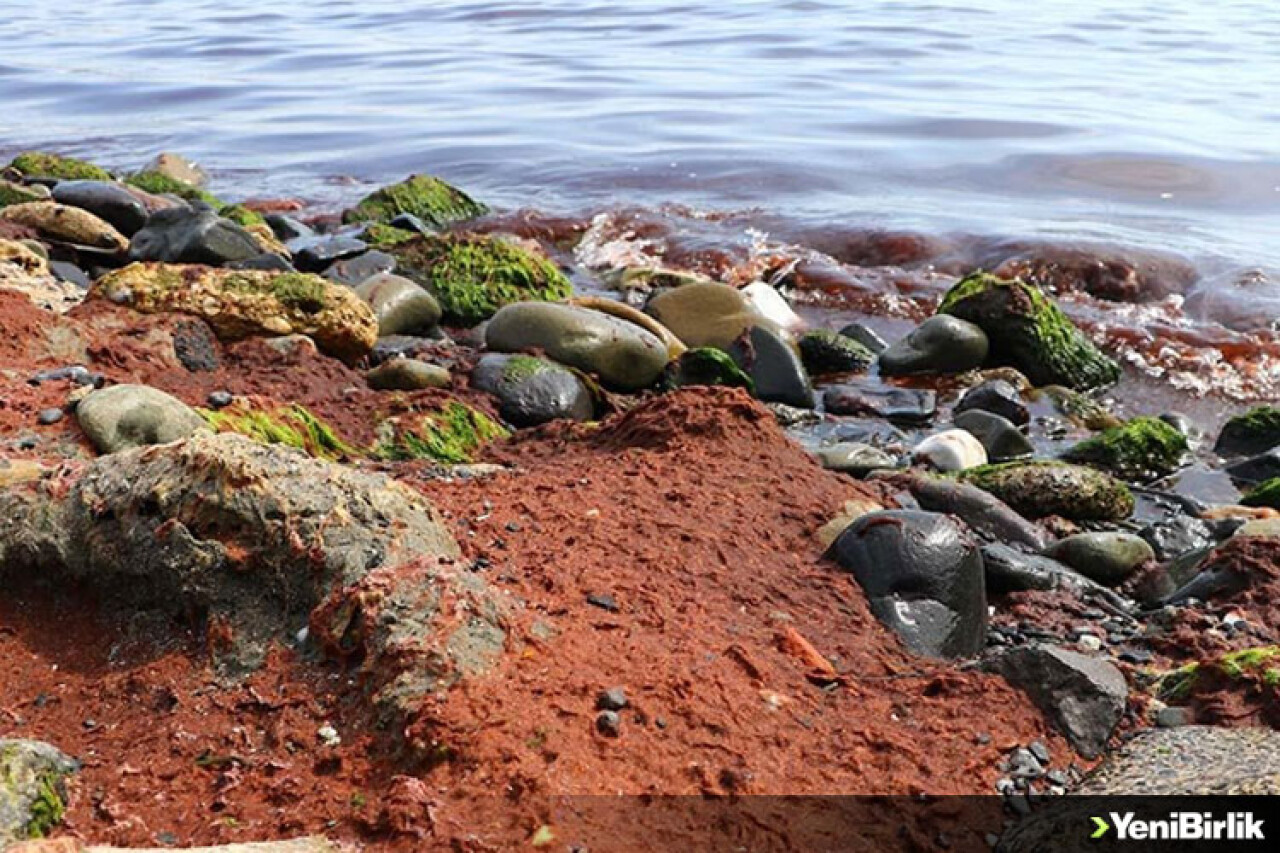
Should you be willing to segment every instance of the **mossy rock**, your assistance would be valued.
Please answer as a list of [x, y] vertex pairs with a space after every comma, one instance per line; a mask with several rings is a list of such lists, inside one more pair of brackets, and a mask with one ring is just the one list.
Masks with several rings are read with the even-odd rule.
[[8, 849], [10, 843], [46, 837], [63, 819], [66, 806], [65, 778], [78, 769], [75, 762], [52, 745], [37, 741], [0, 739], [0, 848]]
[[1256, 486], [1245, 494], [1241, 499], [1241, 505], [1257, 507], [1269, 507], [1280, 511], [1280, 477], [1270, 479]]
[[246, 436], [264, 444], [281, 444], [301, 450], [311, 456], [332, 461], [344, 458], [358, 458], [364, 455], [362, 451], [344, 441], [331, 426], [300, 405], [292, 405], [270, 413], [251, 409], [197, 410], [216, 432], [231, 432]]
[[1272, 689], [1280, 688], [1280, 646], [1273, 645], [1242, 650], [1228, 653], [1217, 659], [1200, 663], [1194, 663], [1160, 674], [1155, 679], [1150, 691], [1161, 701], [1173, 703], [1185, 701], [1193, 695], [1201, 682], [1213, 675], [1219, 675], [1229, 680], [1255, 679]]
[[417, 236], [417, 232], [388, 225], [379, 222], [375, 222], [368, 225], [361, 234], [360, 239], [370, 247], [376, 249], [386, 250], [410, 241]]
[[189, 201], [203, 201], [218, 210], [228, 206], [215, 196], [206, 191], [157, 171], [144, 171], [125, 177], [125, 184], [155, 195], [173, 195]]
[[857, 341], [831, 330], [816, 330], [803, 335], [798, 342], [801, 359], [806, 370], [812, 376], [865, 371], [876, 359], [876, 355]]
[[49, 198], [48, 191], [41, 193], [42, 186], [38, 189], [9, 181], [0, 179], [0, 208], [15, 205], [45, 200]]
[[487, 207], [460, 190], [437, 178], [427, 175], [414, 175], [401, 182], [384, 187], [372, 193], [343, 215], [347, 223], [372, 221], [386, 223], [402, 214], [415, 216], [428, 226], [439, 229], [483, 215], [487, 212]]
[[235, 204], [222, 207], [219, 211], [219, 215], [247, 229], [267, 225], [265, 218], [257, 212], [241, 204]]
[[1069, 449], [1062, 457], [1067, 461], [1099, 467], [1125, 479], [1135, 481], [1146, 480], [1170, 474], [1178, 468], [1189, 447], [1186, 437], [1173, 426], [1157, 418], [1139, 417], [1131, 420], [1119, 427], [1112, 428]]
[[464, 464], [473, 462], [478, 451], [489, 442], [509, 436], [509, 432], [499, 423], [484, 413], [458, 402], [449, 402], [438, 411], [418, 416], [411, 426], [398, 425], [393, 434], [383, 439], [374, 452], [376, 457], [391, 461], [404, 461], [424, 459], [447, 464]]
[[10, 168], [26, 177], [53, 178], [59, 180], [92, 180], [109, 181], [113, 179], [109, 172], [89, 162], [46, 152], [30, 151], [18, 154], [10, 163]]
[[1121, 426], [1123, 422], [1092, 397], [1076, 390], [1059, 385], [1050, 385], [1038, 390], [1034, 396], [1044, 395], [1048, 397], [1059, 414], [1075, 425], [1093, 431], [1099, 431]]
[[570, 282], [552, 262], [510, 242], [486, 235], [459, 234], [435, 236], [425, 235], [392, 248], [400, 273], [433, 291], [443, 310], [446, 320], [469, 326], [483, 322], [507, 304], [532, 301], [556, 302], [568, 298], [573, 290]]
[[1224, 425], [1215, 445], [1215, 452], [1224, 455], [1254, 455], [1264, 453], [1280, 444], [1280, 408], [1264, 405], [1232, 418]]
[[754, 394], [754, 382], [737, 364], [731, 356], [721, 350], [709, 347], [690, 349], [667, 365], [658, 386], [669, 391], [691, 386], [708, 386], [741, 387]]
[[1077, 521], [1113, 521], [1127, 519], [1134, 510], [1134, 499], [1128, 487], [1105, 473], [1087, 467], [1058, 462], [1028, 461], [982, 466], [962, 472], [959, 479], [991, 493], [1024, 517], [1035, 518], [1058, 516]]
[[1120, 377], [1120, 367], [1094, 345], [1039, 288], [1020, 280], [1005, 280], [986, 273], [975, 273], [964, 278], [945, 294], [937, 313], [953, 315], [983, 328], [990, 341], [990, 360], [1016, 367], [1036, 385], [1058, 384], [1079, 390], [1113, 385]]

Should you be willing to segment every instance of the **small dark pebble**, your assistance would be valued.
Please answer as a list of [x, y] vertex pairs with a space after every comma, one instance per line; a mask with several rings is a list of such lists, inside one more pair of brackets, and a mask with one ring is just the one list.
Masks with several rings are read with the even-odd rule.
[[1144, 664], [1149, 663], [1153, 660], [1153, 656], [1149, 651], [1138, 649], [1123, 649], [1118, 656], [1121, 661], [1133, 664]]
[[37, 416], [38, 423], [42, 425], [49, 425], [54, 424], [62, 420], [64, 416], [64, 411], [59, 408], [47, 408], [39, 412]]
[[51, 272], [57, 280], [70, 283], [86, 291], [91, 285], [91, 280], [84, 270], [70, 262], [58, 260], [51, 260], [48, 265]]
[[49, 381], [70, 380], [79, 385], [98, 385], [101, 378], [92, 374], [84, 367], [80, 365], [74, 365], [43, 370], [32, 375], [28, 380], [29, 385], [37, 385]]
[[234, 400], [233, 396], [230, 392], [223, 390], [218, 390], [210, 393], [207, 397], [207, 402], [210, 407], [214, 409], [221, 409], [231, 405]]
[[614, 687], [603, 691], [598, 695], [596, 705], [597, 709], [608, 711], [620, 711], [628, 706], [628, 700], [624, 688], [620, 687]]
[[609, 737], [618, 737], [621, 733], [621, 718], [616, 712], [610, 711], [603, 711], [596, 717], [596, 727], [599, 732]]
[[611, 612], [618, 612], [620, 609], [616, 601], [612, 595], [606, 594], [589, 594], [587, 597], [587, 602], [592, 605]]

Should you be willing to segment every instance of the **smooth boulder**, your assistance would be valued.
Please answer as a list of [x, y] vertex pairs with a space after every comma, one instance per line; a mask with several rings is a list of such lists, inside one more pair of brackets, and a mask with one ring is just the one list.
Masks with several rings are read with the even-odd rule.
[[891, 345], [879, 354], [879, 368], [882, 375], [897, 376], [925, 373], [958, 373], [980, 367], [988, 355], [988, 338], [980, 327], [955, 317], [940, 315], [929, 318], [905, 337]]
[[33, 229], [44, 239], [111, 253], [120, 253], [129, 248], [129, 240], [109, 223], [86, 210], [52, 201], [40, 201], [13, 205], [0, 209], [0, 220]]
[[689, 348], [712, 347], [727, 351], [735, 340], [763, 320], [739, 289], [728, 285], [710, 282], [688, 284], [658, 293], [650, 299], [644, 310], [667, 328]]
[[419, 334], [430, 330], [438, 324], [442, 316], [442, 310], [437, 300], [428, 291], [407, 278], [389, 273], [381, 273], [366, 279], [355, 288], [355, 293], [371, 307], [378, 321], [378, 337]]
[[106, 181], [61, 181], [52, 190], [53, 199], [62, 204], [86, 210], [112, 225], [125, 237], [132, 237], [145, 225], [150, 214], [146, 206], [120, 183]]
[[990, 461], [996, 463], [1028, 458], [1034, 455], [1035, 447], [1023, 432], [1007, 419], [985, 410], [977, 409], [969, 409], [955, 416], [952, 422], [955, 426], [973, 435], [983, 446]]
[[1143, 564], [1156, 558], [1149, 542], [1136, 535], [1120, 532], [1089, 532], [1072, 535], [1060, 540], [1046, 550], [1045, 555], [1069, 566], [1085, 576], [1106, 586], [1115, 586], [1121, 584]]
[[497, 397], [499, 401], [499, 413], [503, 420], [519, 428], [531, 427], [559, 419], [582, 421], [590, 420], [594, 414], [594, 402], [590, 391], [578, 376], [563, 366], [547, 360], [523, 355], [494, 354], [485, 355], [476, 366], [471, 377], [474, 386]]
[[206, 205], [197, 205], [193, 207], [181, 206], [158, 211], [151, 215], [145, 226], [134, 235], [129, 250], [130, 259], [137, 261], [156, 261], [171, 263], [203, 264], [217, 266], [237, 261], [246, 261], [264, 253], [261, 244], [249, 231], [232, 221], [221, 217]]
[[757, 325], [729, 346], [727, 351], [742, 370], [751, 378], [755, 395], [761, 400], [806, 409], [814, 408], [815, 403], [813, 389], [808, 375], [796, 350], [778, 334], [769, 328]]
[[366, 376], [366, 380], [371, 388], [382, 390], [416, 391], [431, 388], [447, 388], [451, 382], [451, 375], [447, 369], [412, 358], [395, 358], [387, 361], [370, 371]]
[[141, 446], [168, 443], [186, 438], [208, 427], [203, 418], [192, 409], [173, 396], [148, 386], [127, 384], [113, 386], [92, 392], [79, 402], [76, 408], [76, 417], [82, 429], [100, 453], [111, 454]]
[[925, 438], [912, 450], [912, 459], [917, 463], [924, 463], [935, 470], [946, 473], [962, 471], [988, 464], [988, 459], [986, 450], [980, 441], [970, 433], [962, 429], [952, 429]]

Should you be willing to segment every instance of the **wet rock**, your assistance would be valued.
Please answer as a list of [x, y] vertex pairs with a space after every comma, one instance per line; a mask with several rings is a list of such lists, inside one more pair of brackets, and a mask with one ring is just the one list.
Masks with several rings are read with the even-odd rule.
[[247, 261], [265, 253], [255, 237], [238, 224], [223, 218], [206, 206], [192, 207], [177, 207], [155, 212], [148, 220], [146, 226], [134, 235], [129, 254], [131, 259], [137, 261], [159, 261], [169, 263], [204, 264], [215, 266], [237, 261]]
[[823, 400], [825, 409], [829, 414], [879, 418], [910, 424], [922, 424], [932, 420], [936, 413], [936, 393], [930, 389], [922, 389], [839, 386], [828, 389], [824, 394]]
[[596, 311], [561, 304], [530, 302], [506, 306], [491, 319], [485, 331], [485, 343], [490, 350], [512, 353], [530, 349], [540, 349], [553, 359], [569, 366], [598, 375], [604, 383], [620, 390], [633, 391], [651, 386], [660, 376], [667, 363], [667, 349], [657, 337], [639, 327]]
[[812, 385], [797, 352], [775, 332], [764, 326], [754, 326], [742, 337], [732, 343], [727, 350], [741, 369], [751, 378], [756, 396], [761, 400], [802, 408], [813, 408], [815, 404]]
[[344, 222], [375, 222], [390, 223], [399, 216], [407, 214], [414, 217], [430, 229], [442, 229], [448, 226], [484, 215], [487, 211], [486, 207], [460, 190], [437, 178], [427, 175], [412, 175], [403, 181], [382, 188], [365, 197], [353, 208], [344, 213]]
[[1015, 544], [1038, 551], [1048, 546], [1050, 540], [1045, 532], [1019, 515], [993, 495], [976, 487], [950, 479], [908, 473], [892, 478], [893, 484], [904, 486], [923, 510], [957, 516], [972, 530], [986, 540]]
[[179, 154], [172, 152], [160, 152], [139, 171], [159, 174], [192, 187], [200, 188], [206, 186], [208, 182], [207, 173], [196, 163]]
[[1209, 524], [1197, 518], [1181, 515], [1173, 518], [1149, 524], [1137, 533], [1152, 547], [1156, 559], [1162, 562], [1174, 559], [1188, 552], [1209, 546], [1215, 542], [1214, 532]]
[[282, 214], [274, 213], [265, 215], [264, 220], [279, 241], [286, 243], [302, 238], [314, 236], [316, 232], [309, 226], [292, 217]]
[[338, 261], [359, 256], [367, 250], [367, 245], [361, 240], [346, 236], [327, 236], [300, 240], [288, 246], [293, 258], [295, 266], [301, 271], [319, 273]]
[[1037, 386], [1057, 384], [1080, 390], [1112, 385], [1120, 378], [1120, 367], [1096, 347], [1039, 288], [1018, 280], [1004, 280], [978, 272], [963, 279], [946, 294], [939, 307], [939, 314], [955, 316], [980, 326], [990, 339], [990, 361], [1015, 367]]
[[1280, 445], [1280, 409], [1272, 406], [1259, 406], [1245, 413], [1231, 418], [1223, 427], [1214, 446], [1215, 452], [1223, 456], [1239, 456], [1264, 454]]
[[599, 713], [596, 719], [596, 727], [599, 732], [607, 737], [615, 738], [621, 736], [621, 718], [616, 712], [607, 710]]
[[531, 427], [559, 419], [586, 421], [594, 417], [594, 405], [591, 393], [580, 379], [569, 370], [553, 362], [529, 356], [489, 354], [481, 358], [472, 375], [472, 385], [499, 398], [499, 413], [503, 420], [519, 428]]
[[396, 259], [391, 255], [381, 251], [367, 251], [352, 258], [336, 261], [323, 271], [323, 276], [328, 279], [348, 286], [355, 287], [373, 277], [382, 274], [392, 273], [396, 267]]
[[150, 214], [146, 206], [122, 185], [115, 182], [99, 181], [61, 181], [53, 188], [52, 197], [56, 202], [88, 211], [111, 225], [125, 237], [131, 237], [145, 225]]
[[850, 525], [832, 545], [830, 552], [840, 566], [853, 573], [869, 599], [872, 612], [901, 638], [908, 650], [932, 657], [964, 657], [978, 653], [985, 643], [987, 611], [981, 554], [962, 526], [945, 515], [918, 511], [896, 510], [867, 514]]
[[1003, 417], [981, 409], [973, 409], [963, 412], [954, 418], [953, 424], [973, 435], [982, 445], [991, 461], [995, 463], [1007, 462], [1031, 457], [1035, 451], [1034, 446], [1024, 433]]
[[1063, 733], [1081, 756], [1091, 759], [1100, 755], [1124, 712], [1128, 696], [1128, 689], [1124, 677], [1116, 667], [1104, 659], [1085, 656], [1059, 647], [1046, 645], [1028, 645], [1008, 649], [983, 664], [986, 668], [1003, 676], [1012, 686], [1023, 691]]
[[741, 293], [755, 314], [773, 327], [791, 334], [799, 334], [807, 324], [791, 307], [785, 298], [772, 286], [764, 282], [754, 282], [742, 288]]
[[839, 330], [839, 334], [857, 342], [874, 354], [879, 355], [888, 347], [888, 343], [875, 331], [861, 322], [854, 322]]
[[397, 358], [385, 362], [367, 373], [366, 380], [371, 388], [382, 390], [414, 391], [432, 388], [447, 388], [453, 379], [447, 369], [412, 358]]
[[805, 368], [811, 375], [818, 376], [828, 374], [859, 372], [866, 370], [875, 360], [875, 354], [852, 339], [828, 330], [817, 330], [808, 333], [801, 337], [798, 343], [802, 362]]
[[83, 160], [40, 151], [24, 151], [15, 156], [8, 167], [13, 171], [29, 179], [81, 180], [95, 180], [108, 181], [113, 178], [107, 171], [93, 164]]
[[829, 470], [844, 472], [860, 477], [879, 469], [890, 469], [898, 467], [895, 459], [876, 447], [858, 442], [843, 442], [833, 445], [820, 448], [815, 452], [823, 467]]
[[122, 252], [129, 248], [129, 240], [110, 224], [86, 210], [52, 201], [42, 201], [8, 206], [0, 209], [0, 220], [34, 229], [43, 239], [115, 253]]
[[1063, 575], [1071, 573], [1071, 569], [1058, 561], [1036, 554], [1029, 554], [1003, 543], [995, 542], [982, 546], [987, 592], [1000, 594], [1028, 590], [1049, 590], [1057, 588]]
[[224, 268], [232, 270], [268, 271], [281, 272], [296, 272], [296, 269], [289, 260], [281, 255], [273, 253], [264, 253], [246, 260], [234, 261], [223, 264]]
[[1122, 583], [1144, 563], [1155, 559], [1154, 551], [1144, 539], [1132, 534], [1120, 532], [1090, 532], [1069, 536], [1056, 542], [1045, 552], [1046, 556], [1060, 561], [1086, 576], [1106, 586], [1116, 586]]
[[66, 808], [67, 796], [64, 779], [79, 769], [77, 763], [51, 744], [30, 740], [0, 739], [0, 848], [8, 849], [8, 845], [31, 838], [42, 838], [61, 822]]
[[1280, 476], [1280, 446], [1260, 454], [1227, 466], [1225, 470], [1235, 480], [1245, 484], [1259, 484]]
[[638, 326], [659, 338], [665, 345], [670, 359], [678, 358], [689, 350], [672, 332], [651, 316], [628, 304], [602, 296], [584, 295], [567, 300], [569, 304], [597, 311]]
[[660, 384], [663, 388], [672, 389], [693, 386], [709, 386], [742, 387], [754, 393], [754, 384], [750, 376], [742, 371], [732, 357], [724, 351], [708, 347], [687, 350], [667, 365]]
[[968, 390], [956, 405], [954, 410], [956, 414], [972, 410], [983, 411], [1000, 416], [1016, 426], [1025, 426], [1030, 420], [1029, 412], [1018, 389], [1012, 383], [999, 379], [992, 379], [984, 382]]
[[738, 289], [724, 284], [706, 282], [685, 285], [656, 294], [645, 307], [645, 312], [657, 319], [689, 348], [712, 347], [726, 351], [740, 336], [762, 321]]
[[354, 292], [371, 307], [378, 322], [378, 336], [421, 334], [428, 331], [436, 326], [442, 317], [442, 310], [436, 299], [422, 287], [406, 278], [388, 273], [382, 273], [367, 279], [355, 288]]
[[997, 276], [1004, 278], [1020, 278], [1047, 290], [1058, 292], [1082, 291], [1103, 299], [1126, 303], [1139, 303], [1157, 301], [1171, 294], [1183, 294], [1199, 278], [1195, 265], [1177, 256], [1099, 246], [1083, 248], [1058, 245], [1038, 245], [1021, 249], [1015, 254], [989, 266]]
[[1092, 397], [1072, 389], [1056, 385], [1050, 385], [1036, 391], [1036, 398], [1044, 397], [1048, 399], [1058, 413], [1074, 425], [1094, 431], [1098, 431], [1122, 426], [1122, 422]]
[[90, 393], [76, 406], [76, 416], [80, 426], [100, 453], [110, 454], [145, 445], [162, 444], [186, 438], [208, 427], [205, 421], [193, 410], [177, 399], [159, 390], [144, 385], [117, 385]]
[[989, 345], [987, 335], [982, 329], [970, 322], [947, 315], [938, 315], [928, 319], [904, 338], [885, 349], [878, 357], [881, 375], [896, 376], [924, 373], [958, 373], [981, 366], [987, 357]]
[[1134, 506], [1133, 494], [1124, 485], [1102, 472], [1081, 466], [1050, 462], [1011, 462], [970, 470], [960, 474], [963, 480], [995, 495], [1024, 517], [1036, 519], [1055, 515], [1077, 521], [1106, 521], [1123, 520], [1132, 513]]
[[1164, 476], [1177, 470], [1189, 448], [1186, 437], [1168, 424], [1158, 418], [1138, 417], [1077, 444], [1065, 452], [1062, 458], [1067, 461], [1101, 468], [1121, 478], [1138, 481]]
[[222, 340], [237, 340], [252, 336], [281, 336], [302, 333], [312, 338], [320, 349], [335, 357], [353, 360], [367, 354], [377, 339], [378, 324], [371, 308], [351, 290], [316, 276], [299, 273], [276, 273], [136, 263], [98, 279], [89, 296], [103, 298], [144, 313], [184, 313], [203, 318]]
[[964, 430], [950, 430], [927, 437], [912, 450], [912, 459], [918, 463], [924, 463], [940, 472], [957, 472], [988, 464], [987, 454], [984, 447], [972, 434]]

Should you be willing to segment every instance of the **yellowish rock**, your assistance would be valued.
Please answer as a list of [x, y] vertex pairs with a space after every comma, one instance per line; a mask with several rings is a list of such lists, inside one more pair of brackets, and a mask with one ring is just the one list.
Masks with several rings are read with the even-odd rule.
[[0, 210], [0, 219], [35, 229], [44, 239], [114, 252], [122, 252], [128, 249], [129, 241], [111, 225], [88, 211], [50, 201], [41, 201], [8, 206]]

